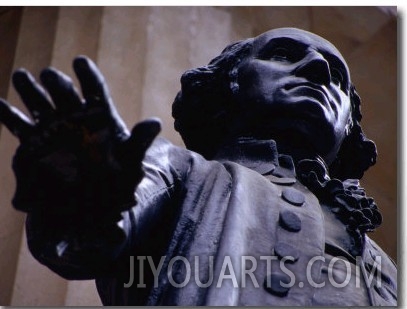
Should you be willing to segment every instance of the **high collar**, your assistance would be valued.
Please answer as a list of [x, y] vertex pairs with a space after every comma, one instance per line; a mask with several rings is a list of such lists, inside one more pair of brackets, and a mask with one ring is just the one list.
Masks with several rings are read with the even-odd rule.
[[238, 139], [224, 145], [213, 159], [222, 162], [231, 161], [239, 164], [263, 174], [270, 172], [279, 166], [279, 157], [275, 140], [258, 140], [250, 138], [238, 138]]
[[319, 158], [313, 159], [307, 159], [301, 160], [295, 164], [291, 156], [278, 153], [277, 145], [275, 141], [271, 139], [265, 140], [258, 140], [256, 139], [242, 137], [227, 143], [223, 146], [214, 158], [216, 161], [223, 162], [229, 161], [234, 162], [256, 171], [263, 175], [271, 173], [274, 169], [275, 173], [280, 173], [285, 176], [296, 177], [296, 173], [294, 165], [300, 167], [301, 173], [304, 172], [315, 171], [318, 176], [321, 180], [328, 180], [329, 178], [327, 168], [323, 160]]

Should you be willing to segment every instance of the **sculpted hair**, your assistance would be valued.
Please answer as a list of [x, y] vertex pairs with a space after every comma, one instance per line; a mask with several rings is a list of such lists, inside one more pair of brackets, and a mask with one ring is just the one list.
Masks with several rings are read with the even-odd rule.
[[[234, 96], [238, 92], [237, 73], [238, 64], [250, 54], [253, 44], [253, 39], [247, 39], [227, 46], [220, 55], [215, 58], [206, 66], [186, 71], [181, 78], [181, 90], [177, 95], [172, 106], [172, 114], [175, 120], [174, 127], [180, 133], [187, 148], [201, 154], [207, 159], [212, 159], [221, 145], [229, 135], [233, 117], [237, 114]], [[360, 123], [362, 118], [361, 109], [361, 100], [352, 84], [350, 91], [352, 110], [352, 122], [349, 133], [345, 138], [335, 160], [329, 167], [330, 177], [341, 179], [360, 179], [366, 170], [376, 162], [377, 153], [375, 144], [364, 135]]]
[[331, 177], [341, 179], [361, 179], [365, 171], [376, 163], [377, 155], [377, 151], [375, 143], [372, 140], [368, 139], [364, 133], [360, 124], [362, 118], [361, 109], [361, 100], [353, 84], [350, 90], [350, 95], [352, 111], [351, 115], [352, 119], [352, 123], [349, 134], [345, 138], [338, 153], [337, 157], [329, 168]]
[[187, 148], [199, 153], [208, 159], [211, 159], [217, 151], [220, 145], [230, 133], [231, 120], [235, 112], [234, 95], [238, 90], [237, 77], [237, 67], [240, 62], [248, 56], [251, 51], [253, 43], [253, 39], [247, 39], [227, 46], [220, 55], [215, 58], [206, 66], [186, 71], [181, 78], [181, 90], [177, 95], [172, 106], [172, 115], [175, 119], [174, 124], [175, 129], [180, 133]]

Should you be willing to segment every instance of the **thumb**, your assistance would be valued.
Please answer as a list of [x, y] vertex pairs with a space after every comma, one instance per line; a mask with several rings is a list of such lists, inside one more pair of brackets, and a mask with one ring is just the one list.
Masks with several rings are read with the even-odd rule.
[[146, 151], [150, 146], [155, 138], [161, 130], [161, 123], [160, 119], [156, 118], [150, 118], [136, 124], [132, 129], [130, 137], [127, 141], [128, 146], [130, 151], [136, 153], [140, 154], [142, 157]]

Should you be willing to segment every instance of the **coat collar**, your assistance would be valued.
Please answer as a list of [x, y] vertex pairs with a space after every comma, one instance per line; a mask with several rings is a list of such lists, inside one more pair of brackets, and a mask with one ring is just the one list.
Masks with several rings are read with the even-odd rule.
[[[256, 171], [263, 175], [269, 174], [276, 169], [276, 173], [282, 172], [283, 176], [296, 177], [295, 165], [291, 156], [278, 153], [277, 145], [275, 141], [271, 139], [265, 140], [261, 140], [245, 137], [241, 137], [223, 146], [214, 158], [216, 160], [223, 163], [229, 161], [239, 164]], [[302, 168], [315, 170], [318, 174], [318, 178], [325, 180], [329, 179], [327, 168], [322, 159], [319, 158], [312, 160], [305, 159], [299, 162]]]
[[256, 171], [263, 175], [272, 172], [279, 164], [279, 157], [275, 140], [258, 140], [250, 138], [244, 138], [242, 137], [224, 145], [213, 159], [223, 163], [229, 161], [239, 164]]

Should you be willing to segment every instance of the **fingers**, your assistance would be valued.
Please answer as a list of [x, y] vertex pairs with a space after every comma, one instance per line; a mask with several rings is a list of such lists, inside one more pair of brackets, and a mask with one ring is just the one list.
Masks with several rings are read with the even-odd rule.
[[103, 76], [93, 61], [84, 56], [78, 56], [73, 63], [73, 67], [81, 86], [83, 96], [85, 99], [87, 105], [91, 107], [100, 107], [105, 109], [109, 113], [109, 117], [112, 119], [119, 134], [127, 135], [128, 131], [126, 126], [117, 111], [112, 100], [106, 83]]
[[35, 122], [37, 123], [42, 120], [49, 118], [53, 114], [53, 110], [52, 105], [47, 96], [44, 90], [41, 86], [37, 84], [34, 78], [30, 73], [23, 69], [20, 69], [15, 72], [12, 77], [13, 84], [16, 90], [19, 94], [24, 104], [27, 108], [32, 116]]
[[[22, 69], [16, 71], [13, 75], [13, 83], [23, 102], [25, 104], [33, 118], [35, 123], [51, 123], [56, 117], [56, 112], [61, 112], [62, 115], [82, 110], [83, 104], [80, 96], [75, 88], [71, 79], [63, 73], [52, 68], [48, 68], [43, 70], [40, 76], [41, 81], [45, 89], [38, 84], [30, 73]], [[86, 107], [100, 107], [99, 112], [107, 112], [108, 119], [113, 122], [117, 134], [125, 136], [129, 134], [124, 123], [118, 114], [110, 97], [107, 86], [102, 75], [94, 63], [88, 58], [82, 56], [75, 59], [73, 66], [82, 88], [83, 96], [86, 101]], [[5, 104], [3, 107], [7, 116], [4, 120], [10, 127], [12, 131], [19, 132], [24, 127], [19, 120], [24, 118], [15, 116], [11, 117], [11, 108], [4, 108]], [[48, 93], [52, 100], [48, 98]], [[18, 111], [13, 114], [18, 115]]]
[[33, 129], [33, 125], [29, 119], [24, 114], [14, 107], [10, 106], [8, 103], [1, 99], [0, 100], [0, 122], [4, 124], [8, 129], [11, 133], [20, 139], [20, 141], [27, 137], [31, 133]]
[[77, 76], [80, 83], [82, 89], [82, 93], [87, 103], [91, 105], [110, 107], [114, 111], [114, 107], [110, 97], [109, 91], [106, 84], [103, 76], [95, 64], [88, 58], [83, 56], [79, 56], [74, 60], [73, 65], [74, 70]]
[[79, 95], [73, 84], [72, 80], [66, 75], [61, 72], [51, 68], [47, 68], [42, 71], [40, 77], [41, 81], [51, 96], [57, 111], [59, 111], [63, 113], [67, 113], [79, 110], [83, 106]]
[[143, 156], [146, 151], [150, 146], [155, 138], [161, 130], [161, 121], [157, 118], [150, 118], [139, 123], [132, 129], [130, 138], [127, 142], [131, 152], [133, 153], [137, 153]]

